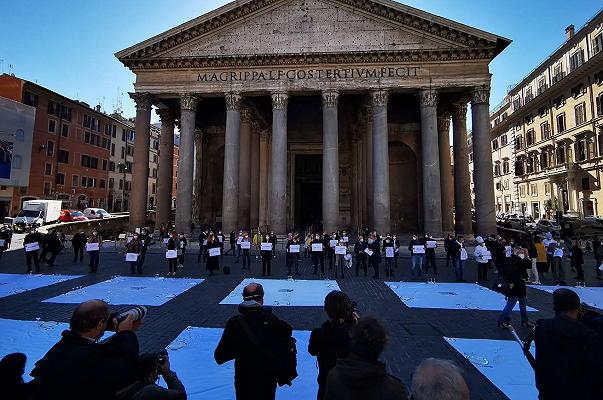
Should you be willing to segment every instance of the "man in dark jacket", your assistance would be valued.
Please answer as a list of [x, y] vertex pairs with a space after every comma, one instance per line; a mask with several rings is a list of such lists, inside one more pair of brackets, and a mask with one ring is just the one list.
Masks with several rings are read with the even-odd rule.
[[25, 249], [27, 266], [27, 273], [30, 273], [32, 270], [32, 260], [35, 267], [36, 273], [40, 272], [39, 260], [38, 253], [38, 249], [32, 249], [28, 252], [28, 244], [34, 246], [35, 243], [37, 243], [40, 249], [43, 240], [42, 235], [38, 232], [36, 228], [31, 228], [30, 231], [24, 238], [23, 244]]
[[[535, 371], [536, 385], [539, 391], [539, 400], [571, 399], [592, 400], [603, 398], [603, 386], [600, 382], [603, 371], [603, 348], [602, 339], [599, 334], [578, 320], [580, 309], [580, 298], [573, 290], [562, 288], [556, 290], [553, 294], [553, 303], [556, 316], [554, 319], [542, 319], [537, 321], [536, 329], [528, 335], [524, 347], [527, 357], [532, 360]], [[533, 339], [536, 349], [535, 361], [527, 352]]]
[[50, 259], [46, 260], [45, 257], [41, 257], [41, 260], [45, 261], [49, 267], [54, 266], [54, 262], [58, 254], [62, 251], [63, 247], [61, 241], [57, 232], [56, 231], [52, 231], [45, 236], [46, 247], [45, 250], [50, 253]]
[[324, 400], [408, 400], [407, 390], [404, 384], [396, 378], [386, 373], [386, 366], [378, 360], [387, 342], [387, 335], [384, 326], [376, 319], [372, 317], [365, 317], [360, 319], [351, 331], [351, 353], [348, 357], [337, 360], [336, 365], [328, 375]]
[[[147, 353], [140, 356], [139, 363], [139, 371], [142, 379], [141, 379], [130, 386], [118, 392], [116, 396], [116, 400], [186, 400], [187, 396], [184, 386], [175, 373], [170, 368], [169, 356], [166, 353], [164, 363], [160, 363], [158, 353]], [[158, 377], [158, 370], [161, 374], [168, 387], [167, 389], [156, 384]]]
[[73, 262], [76, 263], [79, 253], [80, 262], [84, 261], [83, 260], [83, 254], [84, 250], [87, 240], [86, 234], [82, 231], [80, 231], [73, 236], [72, 241], [72, 245], [74, 252], [74, 258]]
[[267, 359], [267, 353], [274, 354], [275, 347], [290, 340], [292, 332], [291, 326], [274, 315], [269, 307], [264, 307], [264, 292], [261, 284], [252, 283], [243, 288], [243, 301], [239, 306], [240, 315], [232, 317], [227, 323], [222, 336], [214, 354], [216, 362], [220, 365], [231, 360], [235, 359], [235, 387], [237, 400], [274, 400], [277, 382], [276, 370], [277, 366], [270, 363]]
[[93, 400], [112, 399], [116, 391], [129, 385], [135, 381], [139, 347], [137, 336], [133, 331], [139, 326], [139, 322], [135, 322], [132, 315], [117, 325], [116, 332], [111, 338], [102, 344], [97, 343], [105, 332], [110, 315], [108, 304], [100, 300], [92, 300], [80, 304], [74, 312], [70, 320], [70, 329], [63, 332], [62, 337], [35, 366], [31, 374], [35, 379], [35, 394], [32, 399]]
[[452, 261], [454, 266], [454, 264], [452, 250], [453, 245], [456, 241], [454, 237], [454, 234], [451, 233], [450, 232], [444, 240], [444, 250], [446, 251], [447, 257], [446, 261], [446, 265], [447, 269], [450, 265], [451, 260]]

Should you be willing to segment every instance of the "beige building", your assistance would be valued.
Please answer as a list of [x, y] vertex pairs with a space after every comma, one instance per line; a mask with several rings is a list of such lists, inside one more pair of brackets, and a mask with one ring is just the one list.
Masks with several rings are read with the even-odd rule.
[[[558, 211], [579, 213], [584, 216], [603, 214], [603, 192], [601, 188], [601, 164], [603, 154], [603, 12], [600, 12], [576, 33], [572, 25], [566, 29], [566, 42], [518, 84], [510, 90], [503, 102], [491, 115], [491, 128], [495, 183], [502, 182], [495, 190], [497, 210], [506, 211], [538, 217]], [[505, 170], [505, 160], [512, 161]]]
[[[470, 234], [471, 229], [466, 130], [467, 106], [471, 102], [476, 169], [486, 173], [476, 174], [476, 230], [488, 234], [496, 230], [489, 130], [490, 61], [508, 46], [510, 40], [389, 0], [238, 0], [117, 53], [118, 59], [136, 74], [135, 93], [131, 93], [137, 107], [132, 199], [131, 228], [144, 224], [144, 206], [146, 202], [151, 105], [155, 105], [162, 121], [162, 138], [172, 137], [175, 123], [179, 123], [181, 136], [175, 219], [178, 231], [188, 231], [192, 222], [230, 229], [268, 226], [278, 234], [311, 226], [325, 229], [373, 227], [380, 232], [427, 232], [438, 236], [453, 229], [452, 209], [456, 210], [456, 231]], [[167, 222], [171, 200], [163, 185], [170, 186], [173, 178], [169, 155], [160, 151], [157, 222]], [[449, 133], [452, 122], [455, 149], [454, 176], [441, 165], [450, 165]], [[161, 150], [170, 140], [159, 140]]]

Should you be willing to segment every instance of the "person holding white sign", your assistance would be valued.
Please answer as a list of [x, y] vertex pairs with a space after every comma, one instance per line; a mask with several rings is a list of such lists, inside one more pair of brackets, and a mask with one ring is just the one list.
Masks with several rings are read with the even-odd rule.
[[393, 269], [394, 258], [395, 248], [395, 244], [390, 233], [387, 233], [385, 238], [383, 242], [383, 252], [385, 253], [386, 265], [386, 276], [389, 277], [394, 276]]
[[271, 263], [273, 256], [273, 245], [270, 235], [266, 234], [263, 239], [260, 246], [260, 252], [262, 260], [262, 276], [268, 275], [269, 277], [271, 274]]
[[425, 240], [425, 273], [428, 274], [431, 266], [434, 270], [434, 275], [438, 275], [436, 261], [436, 257], [435, 250], [437, 247], [437, 243], [431, 235], [425, 235], [424, 242]]
[[[243, 259], [243, 264], [242, 269], [250, 269], [250, 257], [251, 241], [248, 232], [243, 232], [238, 242], [238, 246], [240, 246], [241, 251]], [[237, 263], [238, 261], [238, 255], [237, 257]]]
[[334, 277], [337, 278], [338, 276], [338, 271], [341, 272], [341, 278], [344, 279], [344, 273], [346, 262], [345, 257], [347, 253], [347, 245], [342, 241], [344, 240], [339, 240], [337, 244], [334, 249], [335, 257], [335, 273]]
[[477, 246], [475, 247], [474, 254], [476, 261], [478, 269], [478, 281], [483, 280], [488, 282], [487, 274], [488, 268], [488, 264], [491, 259], [491, 254], [486, 247], [484, 239], [480, 236], [476, 237]]
[[[132, 275], [136, 275], [136, 268], [138, 264], [138, 260], [139, 254], [141, 250], [141, 244], [139, 234], [135, 233], [131, 241], [127, 244], [126, 251], [125, 261], [130, 264], [130, 270]], [[139, 270], [139, 273], [142, 274], [142, 270]]]
[[318, 265], [320, 262], [321, 274], [323, 277], [325, 273], [324, 268], [324, 244], [321, 239], [320, 234], [316, 233], [314, 239], [311, 243], [311, 256], [313, 268], [313, 275], [317, 275]]
[[42, 235], [38, 232], [36, 228], [31, 228], [29, 232], [25, 237], [23, 242], [26, 256], [27, 268], [27, 273], [32, 273], [32, 260], [35, 267], [36, 273], [40, 272], [38, 252], [40, 248], [40, 244], [42, 241]]
[[207, 229], [205, 229], [200, 233], [199, 238], [199, 247], [200, 247], [197, 260], [197, 264], [201, 262], [201, 258], [203, 257], [203, 261], [206, 262], [207, 260], [206, 250], [207, 240], [209, 233]]
[[295, 275], [299, 275], [299, 271], [298, 267], [300, 255], [301, 243], [300, 238], [298, 234], [292, 235], [290, 232], [286, 246], [286, 253], [288, 273], [289, 277], [292, 274], [293, 266], [295, 266]]
[[169, 271], [167, 276], [175, 275], [177, 267], [177, 259], [178, 255], [177, 254], [178, 241], [177, 232], [171, 232], [167, 243], [166, 250], [166, 258], [168, 261], [168, 265]]
[[94, 229], [91, 236], [88, 239], [86, 246], [86, 251], [88, 252], [90, 259], [90, 273], [96, 273], [98, 269], [99, 264], [99, 260], [100, 250], [102, 243], [102, 238], [99, 234], [98, 230]]
[[411, 274], [413, 278], [421, 277], [423, 270], [424, 263], [425, 259], [425, 242], [417, 237], [419, 236], [415, 234], [409, 244], [408, 248], [411, 254]]
[[179, 254], [178, 263], [178, 267], [181, 267], [180, 268], [184, 266], [184, 261], [186, 252], [186, 248], [188, 244], [188, 242], [183, 232], [182, 231], [179, 235], [178, 244], [178, 256]]
[[367, 250], [372, 253], [369, 256], [369, 265], [373, 267], [374, 271], [373, 279], [379, 279], [379, 265], [382, 261], [381, 254], [381, 245], [379, 236], [374, 232], [369, 236]]
[[214, 276], [214, 271], [219, 270], [219, 259], [221, 258], [223, 246], [223, 242], [220, 242], [217, 236], [210, 232], [208, 237], [207, 248], [207, 254], [208, 256], [206, 266], [206, 270], [210, 271], [209, 276]]
[[[335, 260], [335, 246], [337, 246], [338, 242], [337, 236], [336, 233], [333, 233], [328, 241], [328, 246], [326, 246], [327, 255], [329, 262], [329, 270], [333, 269], [333, 265]], [[328, 236], [325, 232], [325, 237], [329, 238], [328, 237]]]
[[365, 252], [367, 246], [364, 240], [363, 236], [359, 235], [356, 242], [354, 246], [354, 252], [356, 255], [356, 264], [355, 273], [358, 278], [359, 274], [360, 267], [362, 267], [364, 271], [364, 276], [366, 277], [368, 272], [367, 269], [367, 264], [366, 260], [367, 256]]

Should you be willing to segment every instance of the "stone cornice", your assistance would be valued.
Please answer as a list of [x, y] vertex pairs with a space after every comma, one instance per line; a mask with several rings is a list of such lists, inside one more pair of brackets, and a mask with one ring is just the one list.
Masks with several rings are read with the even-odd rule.
[[[395, 3], [388, 4], [382, 1], [364, 0], [335, 0], [346, 6], [351, 7], [365, 13], [388, 20], [414, 30], [475, 49], [483, 49], [487, 48], [492, 50], [492, 58], [511, 42], [506, 39], [457, 24], [439, 17], [402, 6], [398, 7]], [[121, 61], [130, 68], [136, 68], [132, 61], [158, 57], [171, 49], [221, 28], [238, 20], [242, 20], [250, 15], [270, 6], [277, 6], [281, 0], [252, 0], [233, 7], [225, 7], [222, 12], [210, 13], [173, 29], [145, 42], [115, 54]]]
[[133, 58], [121, 61], [128, 67], [134, 71], [141, 70], [171, 69], [209, 68], [242, 67], [256, 67], [271, 66], [335, 64], [349, 64], [406, 63], [452, 61], [491, 60], [494, 56], [494, 49], [489, 48], [481, 49], [428, 50], [354, 52], [334, 53], [281, 54], [223, 56], [205, 57], [140, 58]]

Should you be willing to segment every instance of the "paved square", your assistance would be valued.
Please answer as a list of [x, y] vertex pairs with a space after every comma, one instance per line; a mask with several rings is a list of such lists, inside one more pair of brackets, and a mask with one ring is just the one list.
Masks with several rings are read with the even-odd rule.
[[247, 278], [242, 281], [233, 291], [220, 302], [220, 304], [237, 304], [241, 303], [243, 290], [246, 285], [253, 282], [262, 284], [265, 294], [265, 305], [274, 306], [323, 306], [326, 295], [334, 290], [341, 290], [336, 280], [280, 280]]
[[[167, 348], [172, 369], [177, 372], [187, 391], [188, 400], [234, 400], [234, 360], [219, 366], [214, 362], [214, 351], [223, 332], [222, 328], [209, 328], [187, 327]], [[291, 387], [287, 386], [279, 387], [276, 398], [294, 400], [315, 398], [318, 387], [316, 382], [318, 371], [315, 358], [310, 356], [307, 351], [310, 333], [309, 331], [294, 331], [293, 335], [297, 341], [297, 368], [299, 377], [295, 379]]]
[[81, 277], [81, 275], [62, 275], [18, 274], [6, 274], [2, 273], [0, 276], [0, 297], [4, 297], [51, 285], [73, 279]]
[[[503, 309], [506, 303], [503, 295], [479, 285], [468, 283], [417, 283], [395, 282], [384, 282], [399, 298], [406, 306], [413, 308], [431, 308], [455, 310], [494, 310], [499, 311]], [[537, 311], [537, 310], [528, 306], [528, 311]], [[518, 304], [513, 310], [519, 310]]]
[[203, 279], [189, 279], [156, 277], [152, 278], [134, 277], [126, 277], [118, 276], [106, 281], [98, 283], [94, 285], [79, 288], [58, 296], [44, 300], [47, 303], [80, 303], [87, 300], [94, 299], [101, 299], [110, 304], [116, 305], [124, 304], [158, 306], [162, 305], [184, 292], [203, 282]]
[[581, 301], [588, 305], [599, 309], [603, 309], [603, 287], [583, 287], [561, 286], [552, 286], [534, 285], [530, 285], [531, 288], [547, 292], [552, 294], [556, 289], [562, 288], [566, 288], [575, 291], [579, 296]]
[[496, 386], [512, 400], [536, 400], [539, 396], [534, 383], [534, 373], [517, 342], [508, 340], [469, 339], [445, 337], [445, 340], [460, 353]]

